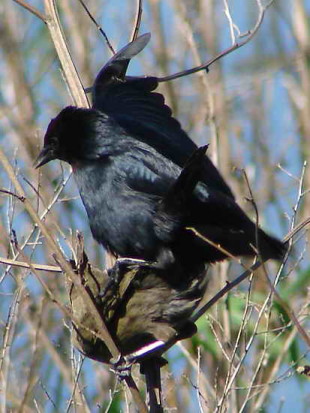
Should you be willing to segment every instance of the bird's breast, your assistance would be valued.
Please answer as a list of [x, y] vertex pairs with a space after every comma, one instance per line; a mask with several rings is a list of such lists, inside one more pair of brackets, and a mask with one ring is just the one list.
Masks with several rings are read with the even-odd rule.
[[156, 257], [156, 238], [153, 220], [155, 206], [154, 201], [149, 195], [129, 190], [124, 180], [119, 176], [103, 167], [99, 165], [97, 167], [85, 168], [77, 168], [74, 172], [75, 179], [84, 205], [89, 219], [91, 230], [95, 239], [118, 255], [138, 258], [145, 257], [152, 259]]

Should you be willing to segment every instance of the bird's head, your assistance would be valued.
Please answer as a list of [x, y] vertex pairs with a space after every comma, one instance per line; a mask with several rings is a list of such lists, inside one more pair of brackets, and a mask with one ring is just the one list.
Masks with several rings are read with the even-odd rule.
[[38, 168], [53, 160], [58, 159], [67, 162], [72, 165], [77, 161], [85, 158], [87, 153], [91, 153], [87, 148], [91, 140], [91, 135], [94, 135], [93, 131], [96, 126], [96, 121], [98, 117], [97, 111], [90, 109], [68, 106], [61, 111], [56, 117], [52, 119], [48, 126], [44, 139], [44, 146], [35, 162], [34, 166]]

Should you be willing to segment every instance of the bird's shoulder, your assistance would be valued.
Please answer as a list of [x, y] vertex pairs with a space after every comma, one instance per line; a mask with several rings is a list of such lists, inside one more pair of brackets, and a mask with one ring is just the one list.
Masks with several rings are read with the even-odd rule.
[[131, 146], [127, 146], [127, 150], [112, 157], [112, 162], [111, 166], [130, 190], [157, 195], [165, 193], [175, 180], [180, 172], [180, 168], [171, 161], [160, 154], [155, 150], [147, 145], [134, 141]]

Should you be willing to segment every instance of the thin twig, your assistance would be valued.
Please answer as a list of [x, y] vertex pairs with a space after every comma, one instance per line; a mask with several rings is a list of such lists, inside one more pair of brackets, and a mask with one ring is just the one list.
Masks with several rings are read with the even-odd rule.
[[[64, 188], [69, 179], [70, 179], [71, 173], [67, 176], [67, 178], [62, 181], [58, 188], [55, 189], [54, 195], [48, 206], [46, 208], [40, 215], [40, 219], [42, 222], [50, 211], [52, 207], [56, 202], [57, 201], [59, 196]], [[36, 229], [38, 228], [36, 224], [34, 224], [34, 225], [28, 236], [26, 236], [24, 241], [22, 245], [20, 245], [20, 251], [24, 251], [23, 250], [29, 243], [29, 241], [33, 234]], [[3, 276], [0, 280], [0, 284], [8, 272], [10, 271], [11, 265], [8, 265]], [[11, 258], [14, 262], [19, 256], [19, 251], [17, 251]], [[38, 231], [38, 238], [40, 233]]]
[[197, 378], [199, 375], [199, 380], [202, 382], [201, 385], [204, 390], [205, 395], [204, 400], [211, 399], [212, 403], [214, 403], [216, 395], [213, 386], [210, 381], [206, 374], [203, 373], [200, 369], [199, 362], [198, 364], [199, 359], [196, 361], [193, 356], [190, 352], [184, 345], [181, 340], [177, 344], [177, 345], [190, 364], [196, 372], [197, 374]]
[[47, 24], [47, 17], [37, 9], [33, 6], [29, 5], [26, 1], [22, 0], [12, 0], [33, 14], [41, 20], [46, 24]]
[[106, 42], [108, 47], [114, 56], [115, 52], [116, 53], [105, 32], [102, 28], [98, 23], [91, 13], [88, 8], [85, 4], [83, 0], [78, 0], [86, 12], [89, 17], [95, 25], [98, 30], [102, 35], [104, 38]]
[[[98, 326], [98, 330], [102, 333], [102, 339], [106, 344], [114, 359], [118, 359], [120, 354], [105, 325], [101, 317], [99, 316], [94, 304], [87, 295], [83, 287], [77, 282], [77, 278], [68, 262], [66, 260], [57, 244], [44, 224], [41, 220], [31, 204], [26, 197], [24, 191], [16, 177], [13, 169], [6, 157], [1, 148], [0, 149], [0, 161], [14, 186], [19, 197], [25, 198], [23, 202], [26, 211], [27, 211], [31, 218], [38, 226], [44, 236], [49, 247], [50, 247], [54, 254], [55, 259], [62, 269], [77, 287], [85, 299], [86, 304], [89, 308]], [[28, 264], [32, 267], [31, 263]]]
[[[43, 329], [39, 329], [39, 335], [40, 345], [46, 352], [52, 360], [54, 365], [58, 367], [60, 373], [64, 379], [64, 381], [68, 386], [69, 388], [74, 386], [70, 372], [67, 367], [65, 360], [57, 350], [54, 344]], [[23, 313], [23, 317], [33, 330], [35, 330], [34, 315], [33, 310], [29, 311], [29, 309]], [[38, 315], [42, 316], [42, 314], [37, 312]]]
[[12, 196], [18, 199], [23, 202], [25, 200], [21, 197], [20, 197], [16, 194], [11, 191], [3, 189], [0, 189], [0, 193], [4, 193], [4, 194]]
[[185, 229], [192, 232], [199, 238], [212, 246], [217, 249], [229, 258], [233, 260], [240, 265], [247, 269], [240, 259], [232, 254], [227, 250], [219, 244], [216, 243], [207, 237], [203, 235], [196, 229], [192, 227], [186, 227]]
[[143, 12], [143, 8], [142, 6], [143, 0], [138, 0], [138, 3], [136, 15], [134, 27], [131, 37], [131, 41], [134, 41], [137, 37], [138, 36], [141, 23], [142, 14]]
[[[274, 377], [279, 370], [282, 362], [283, 360], [286, 356], [288, 351], [292, 344], [292, 343], [296, 336], [298, 331], [297, 329], [293, 329], [290, 333], [287, 338], [284, 342], [281, 349], [282, 350], [279, 354], [273, 365], [268, 373], [267, 382], [272, 382]], [[259, 411], [265, 400], [269, 392], [268, 387], [265, 387], [259, 394], [259, 396], [256, 402], [255, 401], [254, 411]], [[308, 303], [306, 303], [305, 307], [308, 307]]]
[[[251, 274], [259, 268], [263, 263], [259, 261], [252, 266], [231, 282], [227, 283], [227, 285], [223, 288], [210, 300], [204, 305], [191, 317], [191, 321], [195, 322], [212, 306], [222, 297], [229, 291], [244, 280]], [[285, 237], [283, 241], [286, 242], [290, 240], [298, 232], [302, 229], [310, 224], [310, 217], [302, 222], [295, 228], [288, 233]]]
[[202, 388], [204, 387], [200, 386], [200, 380], [201, 366], [200, 368], [201, 360], [201, 349], [202, 348], [198, 347], [197, 352], [197, 378], [196, 382], [197, 382], [196, 386], [197, 394], [197, 399], [199, 407], [200, 412], [204, 412], [204, 410], [202, 404], [202, 400], [208, 405], [207, 401], [202, 397], [200, 388], [202, 387]]
[[18, 313], [20, 312], [20, 302], [24, 289], [24, 285], [20, 284], [14, 294], [13, 302], [11, 304], [8, 313], [7, 320], [3, 328], [2, 342], [2, 346], [0, 354], [0, 370], [1, 372], [0, 377], [1, 391], [2, 395], [0, 403], [1, 403], [1, 412], [5, 412], [7, 407], [6, 400], [7, 393], [6, 389], [9, 382], [9, 369], [11, 358], [11, 352], [10, 350], [13, 343], [16, 328], [17, 328]]
[[[19, 267], [22, 268], [26, 268], [30, 269], [31, 268], [29, 264], [25, 262], [17, 261], [13, 259], [8, 259], [0, 257], [0, 263], [2, 264]], [[40, 271], [45, 271], [57, 273], [61, 273], [62, 271], [60, 267], [40, 264], [32, 264], [32, 267]]]
[[245, 169], [242, 169], [243, 176], [245, 180], [250, 196], [250, 198], [248, 197], [245, 199], [250, 202], [254, 210], [255, 214], [255, 246], [258, 257], [261, 262], [263, 262], [262, 257], [260, 252], [259, 237], [259, 232], [258, 234], [259, 228], [259, 213], [252, 189], [246, 172]]
[[230, 36], [232, 41], [232, 45], [236, 43], [236, 38], [235, 33], [234, 31], [236, 27], [233, 21], [229, 7], [228, 2], [228, 0], [223, 0], [224, 6], [224, 13], [227, 18], [229, 24]]
[[[238, 42], [238, 41], [234, 44], [220, 53], [216, 56], [207, 62], [203, 64], [190, 69], [178, 72], [174, 74], [163, 77], [159, 77], [156, 79], [160, 82], [164, 82], [172, 80], [179, 78], [198, 72], [202, 70], [208, 70], [209, 67], [217, 61], [250, 42], [255, 35], [259, 29], [263, 21], [264, 17], [266, 11], [270, 6], [274, 0], [270, 1], [267, 5], [263, 6], [259, 0], [256, 0], [259, 10], [259, 14], [256, 22], [253, 29], [250, 30], [247, 34], [245, 40]], [[240, 36], [241, 39], [244, 36]]]
[[[230, 379], [223, 392], [220, 401], [218, 402], [216, 411], [221, 411], [221, 408], [236, 377], [253, 342], [256, 335], [259, 324], [268, 304], [274, 294], [274, 288], [277, 284], [288, 256], [288, 252], [286, 256], [282, 262], [274, 281], [272, 284], [272, 287], [263, 305], [260, 310], [254, 327], [253, 332], [245, 347], [244, 352]], [[293, 237], [297, 232], [309, 224], [310, 218], [305, 220], [300, 224], [299, 223], [298, 228], [293, 228], [286, 236], [283, 242], [289, 242], [291, 247]], [[297, 207], [299, 203], [301, 198], [303, 177], [304, 169], [300, 180], [300, 184], [298, 193], [298, 197], [294, 211], [292, 222], [295, 222]], [[308, 344], [309, 338], [303, 331], [300, 332], [300, 328], [303, 330], [298, 320], [297, 321], [297, 325], [291, 317], [292, 322], [296, 325], [296, 333], [298, 330], [304, 339]], [[285, 352], [281, 352], [281, 355], [285, 354]], [[249, 398], [249, 391], [247, 396]], [[254, 373], [257, 374], [258, 370]], [[265, 390], [265, 396], [267, 393]], [[287, 314], [290, 316], [290, 313]]]

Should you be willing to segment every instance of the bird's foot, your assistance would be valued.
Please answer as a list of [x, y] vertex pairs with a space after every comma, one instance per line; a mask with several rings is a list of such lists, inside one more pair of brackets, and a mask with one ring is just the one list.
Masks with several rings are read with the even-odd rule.
[[115, 373], [115, 374], [120, 381], [125, 379], [126, 377], [130, 376], [131, 372], [131, 368], [133, 364], [132, 362], [128, 361], [122, 357], [121, 359], [116, 362], [112, 363], [110, 370]]
[[127, 269], [144, 268], [151, 268], [154, 266], [154, 262], [141, 259], [129, 258], [126, 257], [122, 258], [118, 258], [115, 263], [112, 269], [111, 270], [117, 272], [124, 273], [129, 270]]
[[100, 294], [101, 297], [104, 297], [107, 291], [113, 291], [114, 289], [117, 291], [119, 285], [125, 275], [131, 270], [141, 268], [151, 268], [153, 263], [144, 260], [129, 258], [118, 258], [115, 263], [113, 267], [107, 270], [108, 275], [109, 279], [106, 285]]

